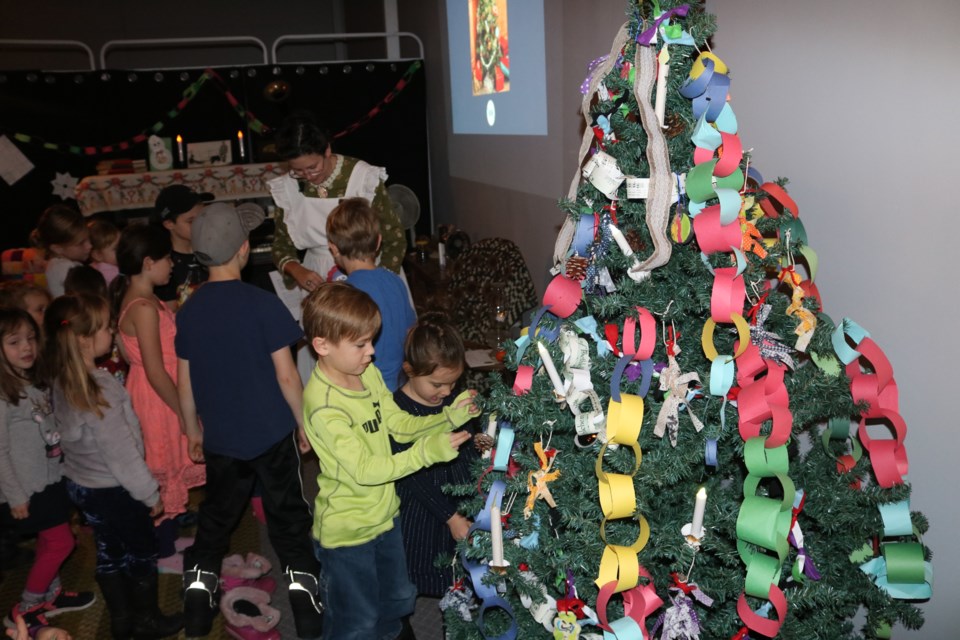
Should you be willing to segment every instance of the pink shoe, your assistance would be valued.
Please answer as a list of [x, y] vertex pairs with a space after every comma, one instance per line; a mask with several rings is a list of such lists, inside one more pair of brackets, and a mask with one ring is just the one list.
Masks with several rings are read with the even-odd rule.
[[281, 636], [275, 628], [279, 622], [280, 612], [270, 605], [270, 595], [263, 591], [249, 587], [240, 586], [223, 593], [219, 607], [225, 618], [225, 627], [230, 635], [241, 640], [280, 640]]
[[242, 586], [254, 587], [270, 593], [274, 592], [276, 588], [276, 581], [271, 577], [265, 575], [271, 570], [271, 563], [264, 557], [251, 552], [247, 554], [245, 558], [237, 554], [225, 557], [222, 563], [220, 580], [223, 590], [227, 591]]
[[265, 525], [266, 523], [265, 513], [261, 497], [253, 497], [251, 500], [251, 505], [252, 513], [259, 523]]

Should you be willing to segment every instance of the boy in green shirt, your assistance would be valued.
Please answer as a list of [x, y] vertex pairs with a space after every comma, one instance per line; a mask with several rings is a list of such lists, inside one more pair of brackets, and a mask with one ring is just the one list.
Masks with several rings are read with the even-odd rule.
[[[304, 302], [303, 327], [319, 360], [304, 391], [304, 419], [306, 434], [320, 461], [313, 531], [317, 556], [322, 566], [321, 599], [325, 604], [325, 637], [332, 640], [398, 637], [403, 619], [413, 611], [416, 593], [408, 578], [398, 517], [399, 503], [393, 482], [424, 467], [456, 458], [458, 448], [471, 438], [468, 432], [451, 432], [480, 412], [473, 402], [474, 391], [466, 391], [440, 414], [420, 417], [409, 415], [396, 405], [377, 368], [369, 366], [374, 353], [373, 339], [381, 327], [379, 308], [367, 294], [345, 283], [322, 283]], [[393, 456], [389, 436], [400, 442], [415, 442], [411, 448]]]

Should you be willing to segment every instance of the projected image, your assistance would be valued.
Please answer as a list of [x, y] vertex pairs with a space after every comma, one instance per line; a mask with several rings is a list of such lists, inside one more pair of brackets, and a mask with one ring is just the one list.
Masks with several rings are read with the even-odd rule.
[[507, 0], [467, 0], [469, 6], [470, 28], [472, 83], [472, 92], [474, 96], [510, 91], [510, 77], [507, 8]]

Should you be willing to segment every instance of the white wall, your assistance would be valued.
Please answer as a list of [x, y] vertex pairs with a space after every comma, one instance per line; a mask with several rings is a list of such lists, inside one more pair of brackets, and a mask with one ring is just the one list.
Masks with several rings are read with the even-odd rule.
[[956, 107], [960, 102], [958, 79], [960, 4], [953, 0], [916, 0], [908, 4], [891, 0], [714, 0], [707, 5], [719, 20], [713, 49], [731, 68], [731, 104], [737, 114], [744, 148], [754, 148], [754, 161], [766, 179], [788, 176], [790, 194], [796, 200], [811, 244], [821, 258], [818, 283], [827, 313], [836, 320], [848, 315], [868, 330], [890, 359], [899, 385], [901, 413], [908, 424], [907, 446], [913, 509], [925, 512], [932, 524], [924, 542], [933, 549], [936, 578], [934, 598], [924, 606], [928, 624], [919, 632], [895, 631], [894, 638], [957, 638], [960, 554], [956, 541], [960, 520], [956, 497], [957, 418], [949, 406], [954, 366], [960, 361], [960, 346], [955, 325], [960, 307], [956, 293], [952, 186], [960, 183], [953, 175]]

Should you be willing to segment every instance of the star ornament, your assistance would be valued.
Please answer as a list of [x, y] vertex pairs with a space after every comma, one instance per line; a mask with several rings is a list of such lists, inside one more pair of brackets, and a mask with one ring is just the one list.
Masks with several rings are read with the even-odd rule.
[[78, 181], [78, 178], [74, 177], [68, 173], [64, 173], [56, 172], [56, 176], [51, 182], [53, 190], [53, 194], [64, 200], [75, 198], [75, 192]]

